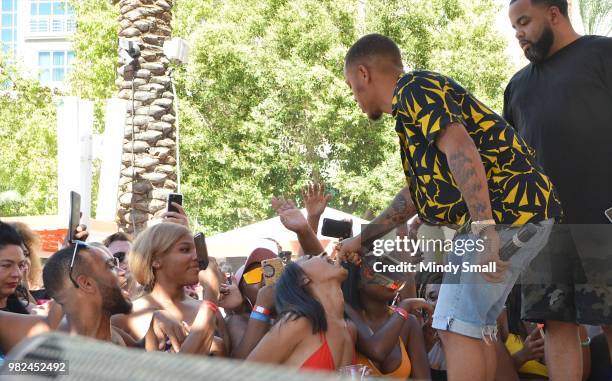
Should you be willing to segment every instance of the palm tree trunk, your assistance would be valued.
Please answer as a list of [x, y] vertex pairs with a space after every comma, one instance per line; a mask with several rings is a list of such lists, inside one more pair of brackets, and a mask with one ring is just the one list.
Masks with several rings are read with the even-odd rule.
[[120, 181], [118, 217], [120, 229], [130, 233], [136, 233], [142, 230], [148, 221], [164, 211], [167, 194], [176, 191], [175, 128], [175, 117], [173, 109], [173, 95], [171, 89], [171, 80], [168, 66], [169, 62], [163, 53], [163, 42], [171, 37], [171, 12], [173, 0], [120, 0], [119, 36], [137, 42], [141, 48], [141, 54], [134, 66], [123, 67], [118, 70], [119, 98], [128, 100], [128, 112], [125, 124], [125, 132]]

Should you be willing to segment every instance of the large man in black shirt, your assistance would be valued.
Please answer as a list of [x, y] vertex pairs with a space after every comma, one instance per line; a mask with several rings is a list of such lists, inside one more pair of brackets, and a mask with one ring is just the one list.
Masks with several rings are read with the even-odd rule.
[[[520, 46], [531, 63], [515, 74], [506, 88], [504, 107], [504, 118], [519, 131], [529, 145], [535, 149], [538, 160], [557, 189], [564, 212], [563, 223], [572, 224], [571, 234], [561, 234], [551, 238], [550, 255], [553, 271], [564, 271], [566, 278], [560, 283], [545, 285], [523, 284], [523, 317], [532, 320], [546, 321], [546, 355], [550, 379], [578, 380], [582, 377], [577, 323], [602, 325], [612, 344], [609, 327], [612, 322], [612, 315], [602, 305], [611, 305], [612, 288], [577, 280], [575, 275], [576, 259], [585, 263], [582, 253], [589, 251], [589, 255], [611, 256], [612, 252], [579, 249], [582, 241], [590, 241], [594, 225], [580, 227], [575, 224], [606, 224], [605, 210], [612, 207], [612, 39], [598, 36], [580, 36], [574, 31], [567, 13], [567, 0], [511, 0], [509, 16]], [[583, 275], [589, 276], [590, 269], [584, 266]], [[551, 274], [556, 280], [560, 274]]]

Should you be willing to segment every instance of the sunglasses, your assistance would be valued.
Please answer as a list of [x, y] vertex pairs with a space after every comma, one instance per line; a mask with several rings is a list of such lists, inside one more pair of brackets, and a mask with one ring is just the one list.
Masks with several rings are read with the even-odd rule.
[[375, 272], [371, 269], [365, 266], [363, 270], [368, 279], [367, 283], [377, 284], [394, 291], [398, 291], [403, 288], [406, 282], [405, 280], [399, 281], [401, 280], [395, 280], [391, 278], [380, 273]]
[[113, 253], [113, 257], [115, 257], [119, 262], [123, 262], [125, 258], [126, 254], [125, 252], [115, 252], [117, 253]]
[[243, 278], [246, 283], [250, 285], [253, 284], [257, 284], [261, 282], [263, 278], [263, 270], [261, 267], [257, 267], [243, 274]]

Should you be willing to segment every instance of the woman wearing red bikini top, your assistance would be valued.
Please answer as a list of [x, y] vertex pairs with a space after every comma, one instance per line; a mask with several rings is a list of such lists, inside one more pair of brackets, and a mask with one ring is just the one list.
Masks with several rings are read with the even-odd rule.
[[354, 339], [356, 331], [354, 325], [344, 319], [344, 300], [340, 285], [347, 275], [345, 269], [324, 254], [320, 256], [305, 256], [287, 266], [276, 286], [275, 306], [279, 314], [278, 321], [263, 338], [249, 356], [248, 360], [268, 363], [281, 364], [306, 370], [335, 371], [345, 366], [353, 364], [355, 359]]

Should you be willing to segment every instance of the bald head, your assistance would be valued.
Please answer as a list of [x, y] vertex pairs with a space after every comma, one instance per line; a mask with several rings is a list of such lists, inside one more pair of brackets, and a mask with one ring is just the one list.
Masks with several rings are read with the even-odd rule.
[[352, 67], [358, 65], [363, 65], [371, 67], [375, 63], [379, 65], [387, 65], [401, 68], [403, 67], [400, 50], [394, 41], [387, 37], [380, 34], [370, 34], [362, 37], [351, 46], [345, 57], [345, 68]]

